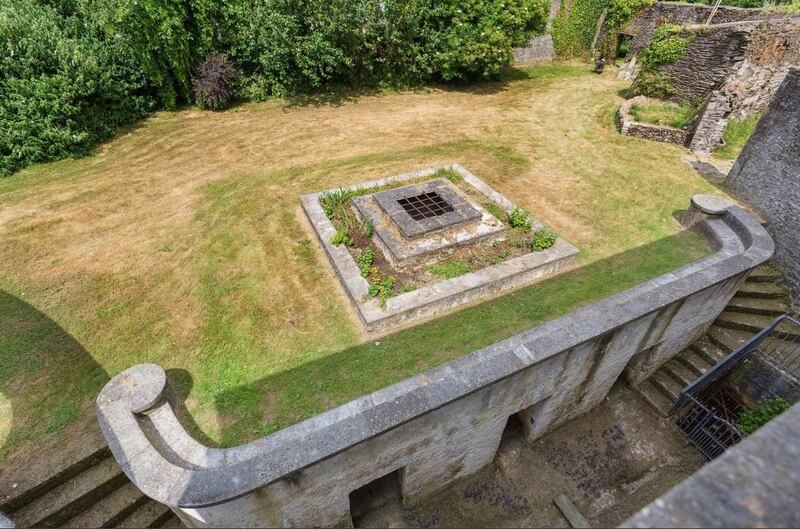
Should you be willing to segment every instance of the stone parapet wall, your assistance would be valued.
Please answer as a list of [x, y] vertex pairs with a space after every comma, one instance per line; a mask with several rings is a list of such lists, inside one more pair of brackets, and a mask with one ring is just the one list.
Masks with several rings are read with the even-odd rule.
[[619, 112], [620, 128], [621, 134], [651, 140], [667, 143], [674, 143], [680, 145], [685, 145], [688, 137], [688, 131], [667, 126], [644, 123], [636, 121], [630, 113], [630, 108], [637, 104], [642, 105], [661, 102], [642, 96], [638, 96], [626, 101], [621, 105]]
[[800, 305], [800, 69], [793, 69], [788, 73], [765, 114], [728, 175], [725, 184], [732, 192], [759, 211], [768, 224], [768, 229], [776, 242], [775, 262], [781, 270], [792, 295], [794, 306]]
[[112, 452], [131, 481], [149, 496], [172, 507], [188, 526], [351, 526], [349, 494], [391, 472], [399, 472], [403, 499], [409, 505], [483, 468], [493, 460], [509, 416], [519, 415], [528, 439], [534, 439], [583, 414], [601, 402], [621, 375], [636, 385], [707, 331], [752, 269], [771, 257], [773, 242], [760, 224], [739, 207], [697, 197], [683, 219], [705, 235], [716, 251], [711, 256], [529, 330], [253, 442], [229, 449], [207, 448], [190, 437], [178, 421], [164, 370], [152, 364], [133, 367], [111, 379], [97, 399], [98, 419]]

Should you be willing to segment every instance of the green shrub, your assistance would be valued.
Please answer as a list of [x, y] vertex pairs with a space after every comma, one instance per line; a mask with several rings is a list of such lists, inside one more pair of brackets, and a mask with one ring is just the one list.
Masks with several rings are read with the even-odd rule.
[[531, 251], [536, 252], [547, 250], [553, 246], [558, 241], [558, 236], [554, 231], [547, 227], [544, 227], [537, 230], [534, 234], [531, 240], [530, 247]]
[[66, 17], [50, 6], [30, 0], [0, 0], [0, 98], [0, 176], [6, 176], [28, 164], [87, 154], [93, 145], [112, 136], [119, 126], [133, 122], [151, 110], [155, 102], [148, 80], [141, 73], [135, 57], [133, 42], [125, 37], [107, 38], [97, 24], [74, 15]]
[[435, 264], [429, 268], [429, 272], [445, 279], [449, 279], [463, 275], [472, 272], [472, 269], [468, 263], [461, 261], [447, 261]]
[[682, 57], [687, 47], [694, 39], [694, 35], [681, 36], [683, 31], [681, 26], [674, 24], [662, 24], [656, 29], [649, 45], [639, 56], [639, 60], [642, 70], [647, 71], [653, 71], [663, 65], [674, 63]]
[[367, 278], [370, 274], [371, 269], [374, 259], [374, 251], [370, 248], [366, 248], [357, 256], [355, 260], [360, 270], [362, 277]]
[[775, 396], [765, 401], [760, 401], [756, 403], [754, 408], [747, 409], [742, 412], [736, 425], [738, 430], [744, 435], [750, 435], [772, 419], [791, 407], [786, 400], [780, 396]]
[[334, 235], [331, 240], [331, 244], [335, 246], [345, 245], [346, 246], [351, 246], [353, 243], [346, 230], [339, 228]]
[[379, 298], [381, 306], [384, 306], [387, 299], [395, 295], [394, 290], [396, 283], [396, 278], [392, 276], [385, 276], [369, 281], [368, 298]]
[[529, 213], [525, 210], [515, 206], [507, 215], [507, 221], [510, 226], [525, 231], [529, 231], [532, 227], [533, 222]]

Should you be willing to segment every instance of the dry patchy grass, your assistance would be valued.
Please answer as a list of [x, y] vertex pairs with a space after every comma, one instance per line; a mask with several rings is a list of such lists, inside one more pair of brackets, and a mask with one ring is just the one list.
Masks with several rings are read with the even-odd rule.
[[[0, 372], [0, 459], [59, 434], [67, 424], [94, 419], [82, 411], [110, 375], [139, 362], [157, 362], [180, 379], [197, 432], [210, 442], [234, 443], [259, 435], [535, 323], [679, 265], [703, 253], [695, 238], [671, 238], [679, 229], [671, 213], [687, 206], [690, 195], [714, 190], [680, 161], [681, 148], [619, 136], [613, 124], [622, 84], [611, 75], [593, 76], [583, 64], [532, 68], [505, 81], [461, 89], [432, 89], [366, 96], [336, 104], [293, 106], [283, 101], [243, 105], [223, 113], [189, 110], [157, 115], [120, 135], [88, 158], [35, 166], [0, 182], [0, 341], [5, 357]], [[560, 284], [525, 291], [439, 321], [460, 330], [455, 338], [441, 336], [427, 325], [387, 338], [385, 352], [368, 349], [334, 278], [297, 215], [299, 195], [445, 162], [459, 162], [547, 223], [581, 250], [580, 270]]]

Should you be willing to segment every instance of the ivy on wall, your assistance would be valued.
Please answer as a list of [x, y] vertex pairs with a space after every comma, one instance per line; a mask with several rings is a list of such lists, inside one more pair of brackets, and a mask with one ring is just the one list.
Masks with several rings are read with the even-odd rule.
[[562, 3], [561, 9], [553, 22], [552, 36], [557, 53], [561, 56], [574, 57], [587, 57], [590, 53], [598, 23], [604, 10], [608, 9], [605, 22], [605, 38], [599, 44], [600, 51], [607, 56], [612, 55], [615, 50], [617, 32], [635, 16], [642, 9], [653, 4], [654, 0], [574, 0], [572, 4]]
[[648, 47], [639, 54], [640, 71], [631, 88], [632, 94], [658, 98], [666, 98], [672, 96], [675, 92], [670, 76], [660, 71], [662, 66], [676, 62], [682, 57], [686, 49], [694, 39], [694, 34], [684, 34], [683, 29], [680, 25], [672, 24], [662, 24], [656, 30]]

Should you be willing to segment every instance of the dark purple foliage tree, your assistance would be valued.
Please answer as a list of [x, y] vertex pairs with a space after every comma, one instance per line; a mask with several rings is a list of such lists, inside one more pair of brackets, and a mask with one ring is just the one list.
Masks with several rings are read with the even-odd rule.
[[211, 54], [196, 68], [196, 75], [192, 83], [195, 102], [205, 109], [219, 110], [227, 106], [236, 95], [236, 84], [240, 76], [231, 60], [225, 54]]

